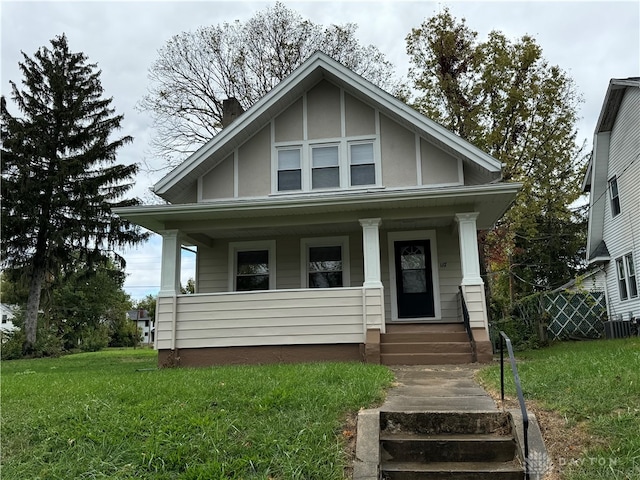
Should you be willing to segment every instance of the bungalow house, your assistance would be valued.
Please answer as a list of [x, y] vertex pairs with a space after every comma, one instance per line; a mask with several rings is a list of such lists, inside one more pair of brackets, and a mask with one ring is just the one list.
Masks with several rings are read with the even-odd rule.
[[640, 317], [640, 298], [638, 294], [638, 281], [636, 273], [640, 262], [640, 77], [622, 79], [612, 79], [609, 84], [599, 118], [595, 129], [592, 156], [583, 183], [583, 190], [590, 193], [587, 250], [587, 262], [596, 269], [605, 286], [609, 319], [628, 321], [635, 317]]
[[[320, 52], [315, 54], [246, 112], [230, 113], [231, 124], [157, 183], [153, 190], [169, 204], [121, 208], [116, 213], [162, 236], [161, 289], [158, 296], [155, 343], [161, 364], [195, 365], [282, 361], [351, 360], [391, 363], [443, 363], [472, 361], [469, 346], [475, 344], [478, 361], [491, 359], [483, 281], [481, 275], [476, 231], [491, 228], [513, 201], [520, 185], [501, 182], [501, 163]], [[196, 246], [196, 294], [180, 295], [180, 254], [182, 245]], [[467, 310], [470, 328], [465, 332], [463, 320]]]

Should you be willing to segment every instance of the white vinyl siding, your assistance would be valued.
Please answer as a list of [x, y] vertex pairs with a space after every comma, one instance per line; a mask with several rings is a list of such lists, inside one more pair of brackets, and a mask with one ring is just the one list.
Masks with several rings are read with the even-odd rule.
[[[609, 137], [607, 170], [605, 179], [612, 179], [615, 175], [621, 205], [620, 214], [613, 218], [610, 207], [604, 208], [603, 238], [609, 251], [611, 259], [606, 268], [609, 315], [611, 319], [627, 318], [640, 315], [640, 295], [633, 297], [630, 290], [626, 300], [622, 300], [618, 275], [617, 260], [631, 253], [634, 263], [634, 275], [638, 270], [638, 262], [640, 258], [640, 245], [638, 241], [640, 229], [640, 217], [637, 208], [640, 204], [640, 156], [640, 88], [627, 88]], [[600, 201], [606, 205], [611, 203], [607, 193]], [[636, 275], [636, 287], [638, 281]]]

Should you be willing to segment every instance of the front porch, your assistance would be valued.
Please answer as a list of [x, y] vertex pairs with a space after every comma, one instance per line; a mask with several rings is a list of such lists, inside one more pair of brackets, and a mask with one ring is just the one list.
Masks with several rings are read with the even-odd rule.
[[[477, 345], [489, 345], [487, 314], [477, 246], [477, 230], [490, 227], [512, 197], [497, 186], [490, 189], [454, 189], [450, 196], [425, 190], [307, 197], [295, 204], [278, 199], [153, 207], [128, 212], [128, 217], [163, 236], [161, 287], [158, 297], [157, 342], [160, 365], [200, 365], [222, 363], [260, 363], [282, 361], [351, 360], [381, 363], [388, 326], [408, 332], [423, 324], [463, 326], [462, 298], [467, 306], [469, 326]], [[184, 246], [196, 246], [196, 294], [180, 295], [181, 251]]]
[[[311, 239], [290, 226], [286, 235], [264, 236], [219, 239], [216, 245], [198, 247], [196, 294], [179, 295], [180, 249], [187, 235], [179, 229], [163, 231], [162, 288], [158, 297], [156, 346], [161, 366], [342, 360], [391, 363], [438, 363], [436, 353], [446, 353], [448, 347], [459, 353], [473, 345], [464, 324], [463, 298], [468, 314], [468, 323], [476, 344], [481, 346], [481, 361], [491, 359], [483, 284], [479, 271], [475, 213], [459, 213], [449, 219], [423, 219], [416, 230], [401, 230], [393, 219], [363, 218], [357, 222], [331, 226], [331, 236], [321, 236], [329, 227], [322, 224]], [[340, 261], [320, 262], [322, 268], [332, 268], [325, 278], [307, 268], [311, 245], [339, 245]], [[474, 350], [467, 355], [441, 357], [440, 363], [468, 363], [478, 358]], [[239, 254], [248, 250], [261, 259], [247, 271], [247, 265], [239, 266]], [[311, 282], [321, 283], [337, 275], [340, 283], [332, 288], [312, 288]], [[390, 346], [399, 331], [414, 336], [416, 340]], [[254, 284], [270, 288], [254, 291], [236, 291]], [[402, 302], [413, 304], [407, 315]], [[389, 349], [405, 355], [387, 355]], [[424, 330], [425, 325], [436, 326], [430, 330]]]

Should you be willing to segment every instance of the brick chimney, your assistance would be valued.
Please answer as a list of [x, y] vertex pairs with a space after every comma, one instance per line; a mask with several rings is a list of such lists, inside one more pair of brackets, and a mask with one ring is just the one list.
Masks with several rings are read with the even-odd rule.
[[224, 128], [231, 124], [234, 120], [240, 116], [244, 111], [239, 101], [236, 98], [232, 97], [227, 99], [223, 100], [223, 108], [222, 127]]

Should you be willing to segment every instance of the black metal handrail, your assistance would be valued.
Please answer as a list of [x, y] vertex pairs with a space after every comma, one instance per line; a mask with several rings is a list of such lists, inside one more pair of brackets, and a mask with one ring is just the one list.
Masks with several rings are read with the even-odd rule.
[[477, 362], [477, 353], [476, 344], [470, 324], [470, 319], [468, 310], [464, 296], [463, 291], [461, 286], [459, 286], [459, 291], [461, 302], [463, 317], [463, 321], [465, 326], [472, 350], [472, 362], [475, 363]]
[[502, 331], [500, 331], [501, 341], [500, 340], [501, 390], [501, 398], [504, 402], [504, 345], [506, 344], [510, 360], [511, 367], [522, 416], [524, 437], [524, 458], [525, 478], [529, 480], [529, 453], [528, 434], [529, 420], [527, 412], [516, 363], [511, 342], [508, 336]]

